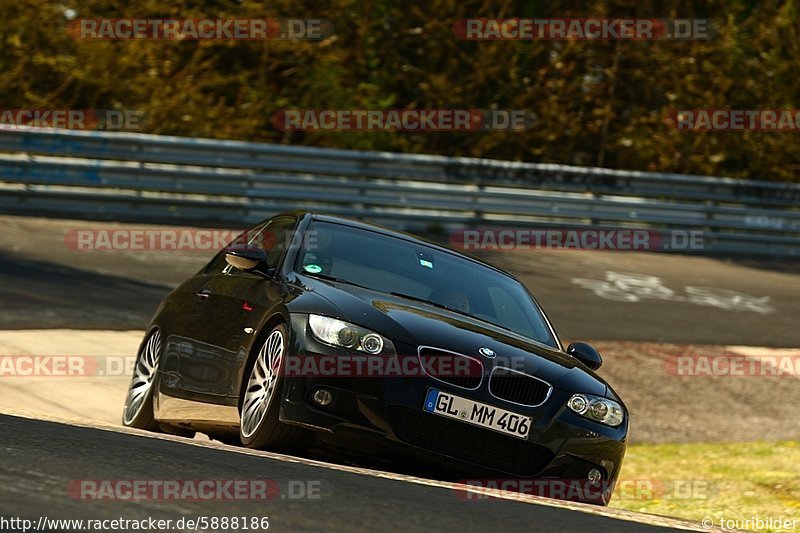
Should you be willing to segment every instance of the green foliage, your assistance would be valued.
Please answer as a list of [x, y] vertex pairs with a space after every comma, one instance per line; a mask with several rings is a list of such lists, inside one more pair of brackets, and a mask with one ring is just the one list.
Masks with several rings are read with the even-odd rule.
[[[799, 107], [796, 69], [800, 48], [796, 0], [675, 2], [622, 0], [527, 2], [432, 0], [417, 2], [339, 0], [335, 2], [230, 0], [165, 3], [140, 0], [131, 5], [115, 0], [25, 0], [0, 3], [0, 107], [5, 108], [101, 108], [136, 109], [148, 115], [144, 130], [151, 133], [364, 149], [430, 153], [787, 181], [800, 181], [796, 156], [800, 132], [682, 132], [669, 129], [663, 122], [669, 108], [789, 109]], [[67, 34], [64, 10], [70, 8], [84, 18], [118, 17], [322, 17], [333, 21], [335, 35], [323, 41], [107, 41], [74, 39]], [[539, 121], [527, 132], [452, 133], [400, 132], [280, 132], [269, 124], [274, 109], [289, 108], [513, 108], [534, 111]], [[462, 17], [698, 17], [714, 19], [719, 34], [707, 41], [463, 41], [455, 37], [451, 25]]]

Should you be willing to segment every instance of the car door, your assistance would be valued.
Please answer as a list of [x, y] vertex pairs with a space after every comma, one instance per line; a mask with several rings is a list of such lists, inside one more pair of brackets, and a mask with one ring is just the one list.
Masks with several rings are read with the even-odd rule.
[[[198, 290], [190, 319], [191, 355], [181, 359], [180, 378], [183, 389], [204, 396], [210, 401], [219, 402], [235, 398], [239, 387], [239, 370], [245, 363], [257, 331], [261, 316], [281, 298], [280, 282], [255, 273], [245, 272], [226, 264], [221, 270], [210, 271]], [[291, 216], [278, 216], [244, 234], [246, 238], [246, 245], [262, 247], [267, 254], [267, 263], [276, 267], [285, 249], [286, 240], [283, 236], [290, 233], [296, 225], [296, 219]]]

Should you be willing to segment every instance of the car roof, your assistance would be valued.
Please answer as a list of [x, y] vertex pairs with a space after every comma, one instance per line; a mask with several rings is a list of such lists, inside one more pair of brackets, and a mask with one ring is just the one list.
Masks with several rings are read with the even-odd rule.
[[311, 211], [297, 210], [288, 212], [280, 213], [280, 215], [289, 215], [297, 217], [299, 219], [308, 218], [325, 222], [329, 222], [367, 230], [427, 246], [442, 252], [450, 254], [491, 269], [507, 276], [520, 283], [515, 276], [506, 271], [473, 257], [458, 252], [449, 248], [444, 247], [436, 243], [413, 234], [389, 228], [375, 224], [361, 221], [341, 216]]

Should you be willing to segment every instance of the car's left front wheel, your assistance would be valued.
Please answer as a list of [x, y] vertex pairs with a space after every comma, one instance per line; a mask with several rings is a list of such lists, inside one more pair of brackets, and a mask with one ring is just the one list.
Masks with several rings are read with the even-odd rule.
[[288, 348], [289, 331], [287, 325], [282, 323], [277, 325], [269, 332], [260, 350], [250, 362], [245, 374], [248, 378], [242, 390], [240, 405], [240, 439], [243, 445], [250, 448], [280, 450], [297, 450], [301, 448], [310, 434], [301, 428], [282, 423], [279, 419], [281, 389], [283, 384], [282, 373]]
[[137, 358], [125, 403], [123, 414], [123, 425], [131, 427], [153, 431], [159, 431], [159, 423], [154, 419], [153, 404], [153, 395], [161, 349], [161, 332], [156, 328], [142, 345]]

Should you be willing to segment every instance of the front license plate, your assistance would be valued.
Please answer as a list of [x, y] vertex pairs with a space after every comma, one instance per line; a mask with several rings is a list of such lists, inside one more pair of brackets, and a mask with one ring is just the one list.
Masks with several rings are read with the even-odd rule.
[[424, 411], [451, 418], [523, 439], [527, 438], [532, 425], [532, 417], [525, 416], [483, 403], [477, 402], [435, 389], [429, 389], [423, 407]]

